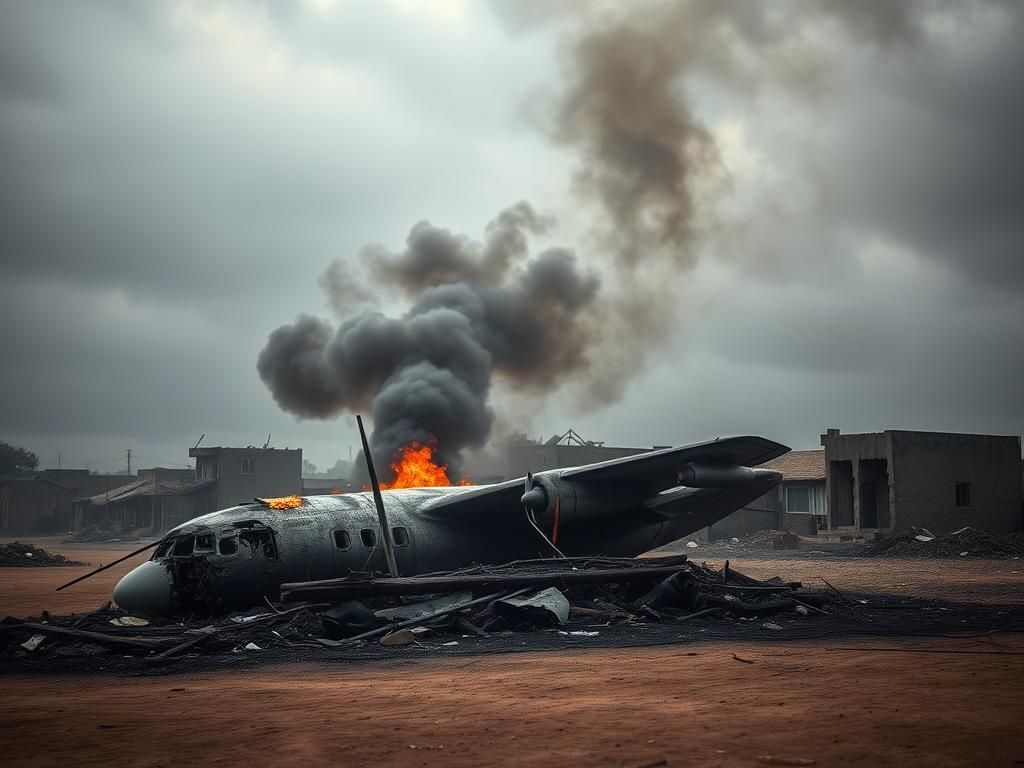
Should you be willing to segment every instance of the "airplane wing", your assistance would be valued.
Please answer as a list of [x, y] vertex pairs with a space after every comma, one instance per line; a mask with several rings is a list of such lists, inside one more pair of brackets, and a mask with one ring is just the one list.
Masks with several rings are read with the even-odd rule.
[[663, 449], [565, 470], [561, 474], [562, 479], [598, 484], [612, 483], [642, 487], [653, 492], [667, 489], [678, 485], [679, 472], [686, 465], [693, 462], [720, 465], [756, 466], [786, 453], [790, 450], [787, 446], [757, 436], [737, 436], [682, 447]]
[[455, 518], [472, 517], [485, 514], [491, 514], [508, 509], [512, 510], [517, 514], [523, 514], [520, 499], [524, 491], [525, 478], [519, 478], [492, 485], [473, 486], [438, 497], [426, 503], [419, 508], [420, 514], [440, 518]]
[[[621, 498], [631, 497], [634, 503], [666, 515], [674, 514], [676, 509], [689, 503], [704, 506], [715, 498], [723, 502], [722, 494], [707, 488], [692, 498], [694, 489], [668, 503], [668, 499], [647, 499], [659, 492], [679, 486], [679, 472], [692, 462], [716, 466], [736, 466], [747, 467], [759, 464], [788, 452], [788, 447], [760, 437], [742, 436], [725, 438], [678, 448], [663, 449], [573, 468], [542, 471], [536, 474], [538, 480], [550, 476], [591, 488], [614, 487], [614, 495]], [[498, 514], [506, 510], [521, 514], [521, 497], [525, 489], [525, 477], [489, 486], [472, 487], [436, 498], [419, 508], [422, 514], [440, 518], [465, 518], [488, 514]], [[746, 496], [752, 486], [746, 486], [738, 495]]]

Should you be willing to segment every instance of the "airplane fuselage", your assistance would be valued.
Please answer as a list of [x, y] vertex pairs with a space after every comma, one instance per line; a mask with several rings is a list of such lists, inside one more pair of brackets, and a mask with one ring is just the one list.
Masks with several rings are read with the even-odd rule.
[[[439, 487], [383, 491], [382, 497], [398, 570], [404, 576], [459, 569], [472, 565], [554, 556], [556, 549], [568, 556], [635, 556], [712, 524], [776, 486], [782, 478], [778, 472], [748, 467], [786, 452], [786, 447], [759, 437], [727, 438], [576, 467], [548, 470], [527, 477], [487, 486]], [[355, 572], [388, 573], [381, 522], [370, 492], [338, 495], [303, 497], [293, 508], [279, 509], [259, 500], [196, 518], [171, 530], [157, 546], [151, 559], [126, 575], [116, 586], [113, 599], [124, 609], [150, 616], [184, 611], [213, 612], [252, 606], [278, 598], [281, 584], [343, 577]]]
[[[216, 611], [246, 607], [277, 597], [281, 583], [342, 577], [354, 572], [388, 572], [379, 522], [371, 493], [304, 497], [301, 507], [278, 511], [256, 501], [198, 517], [169, 531], [149, 562], [140, 567], [139, 579], [124, 578], [113, 596], [120, 606], [146, 614], [164, 614], [184, 609]], [[502, 510], [474, 518], [452, 519], [419, 511], [425, 503], [440, 496], [474, 489], [445, 487], [386, 491], [383, 496], [399, 573], [409, 575], [456, 569], [475, 563], [498, 563], [553, 555], [551, 547], [530, 524], [523, 509]], [[598, 554], [632, 557], [688, 533], [662, 520], [649, 519], [639, 510], [629, 526], [610, 519], [604, 526], [566, 524], [557, 534], [558, 548], [567, 555]], [[543, 532], [550, 539], [557, 535], [551, 528]]]

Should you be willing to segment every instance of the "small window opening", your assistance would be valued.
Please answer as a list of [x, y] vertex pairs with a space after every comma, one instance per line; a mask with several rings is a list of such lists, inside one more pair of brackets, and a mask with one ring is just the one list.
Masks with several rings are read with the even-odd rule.
[[215, 550], [213, 534], [205, 534], [201, 535], [197, 535], [194, 552], [198, 553], [205, 552], [212, 552]]
[[337, 530], [333, 532], [334, 541], [336, 548], [340, 550], [348, 550], [351, 546], [351, 540], [347, 531], [343, 530]]
[[392, 540], [394, 545], [398, 547], [407, 546], [409, 542], [408, 530], [404, 527], [394, 527], [392, 530]]
[[172, 554], [175, 556], [188, 556], [192, 554], [194, 547], [195, 540], [194, 537], [184, 537], [175, 542]]
[[224, 538], [219, 541], [219, 551], [221, 555], [234, 555], [237, 551], [237, 537], [233, 536]]
[[267, 558], [273, 559], [277, 559], [276, 549], [272, 534], [269, 530], [263, 529], [254, 529], [252, 530], [245, 530], [240, 533], [240, 538], [241, 544], [251, 548], [252, 552], [262, 551]]
[[970, 507], [972, 502], [972, 484], [968, 482], [957, 482], [955, 485], [955, 503], [957, 507]]
[[155, 551], [153, 555], [152, 559], [158, 559], [166, 555], [174, 544], [174, 541], [165, 541], [158, 546]]
[[255, 474], [255, 457], [249, 456], [244, 456], [241, 461], [241, 474], [246, 475]]
[[360, 534], [363, 545], [368, 548], [374, 547], [376, 543], [376, 532], [372, 529], [362, 529]]
[[786, 489], [786, 500], [787, 504], [786, 511], [790, 513], [810, 513], [810, 488], [807, 486], [795, 486]]

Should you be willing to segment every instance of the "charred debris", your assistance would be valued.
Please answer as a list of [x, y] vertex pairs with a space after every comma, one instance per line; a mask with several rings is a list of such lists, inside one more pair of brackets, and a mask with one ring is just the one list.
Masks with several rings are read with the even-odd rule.
[[842, 607], [833, 594], [805, 590], [800, 583], [753, 579], [731, 568], [728, 561], [720, 571], [680, 555], [656, 558], [575, 558], [519, 561], [497, 566], [476, 566], [458, 571], [398, 578], [365, 573], [323, 581], [281, 585], [282, 602], [230, 614], [149, 620], [131, 616], [108, 603], [90, 614], [17, 621], [7, 617], [0, 626], [1, 655], [11, 666], [33, 666], [49, 657], [61, 657], [65, 664], [85, 656], [108, 665], [140, 663], [147, 667], [203, 657], [268, 658], [368, 657], [425, 650], [449, 651], [460, 644], [481, 652], [551, 647], [551, 643], [629, 645], [628, 636], [642, 629], [738, 623], [770, 630], [778, 627], [769, 616], [804, 621]]

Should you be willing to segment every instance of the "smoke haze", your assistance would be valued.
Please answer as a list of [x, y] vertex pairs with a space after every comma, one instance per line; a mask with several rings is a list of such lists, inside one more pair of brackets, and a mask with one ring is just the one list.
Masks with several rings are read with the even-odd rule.
[[[363, 252], [375, 285], [400, 291], [412, 304], [401, 317], [388, 317], [378, 312], [363, 312], [343, 319], [336, 329], [324, 320], [305, 315], [273, 332], [258, 359], [258, 371], [281, 407], [301, 417], [327, 419], [343, 411], [370, 410], [373, 420], [371, 447], [385, 481], [390, 480], [387, 467], [401, 448], [413, 442], [435, 445], [435, 461], [448, 467], [451, 480], [461, 477], [461, 451], [484, 446], [494, 421], [488, 400], [495, 372], [515, 386], [541, 393], [587, 368], [594, 328], [585, 314], [600, 290], [598, 276], [579, 267], [574, 252], [554, 247], [529, 257], [528, 234], [542, 232], [552, 223], [523, 202], [501, 212], [487, 227], [483, 244], [421, 221], [410, 229], [405, 249], [395, 254], [377, 245]], [[344, 265], [335, 261], [320, 284], [328, 290], [330, 305], [339, 311], [353, 294], [366, 295], [350, 275], [341, 281]]]

